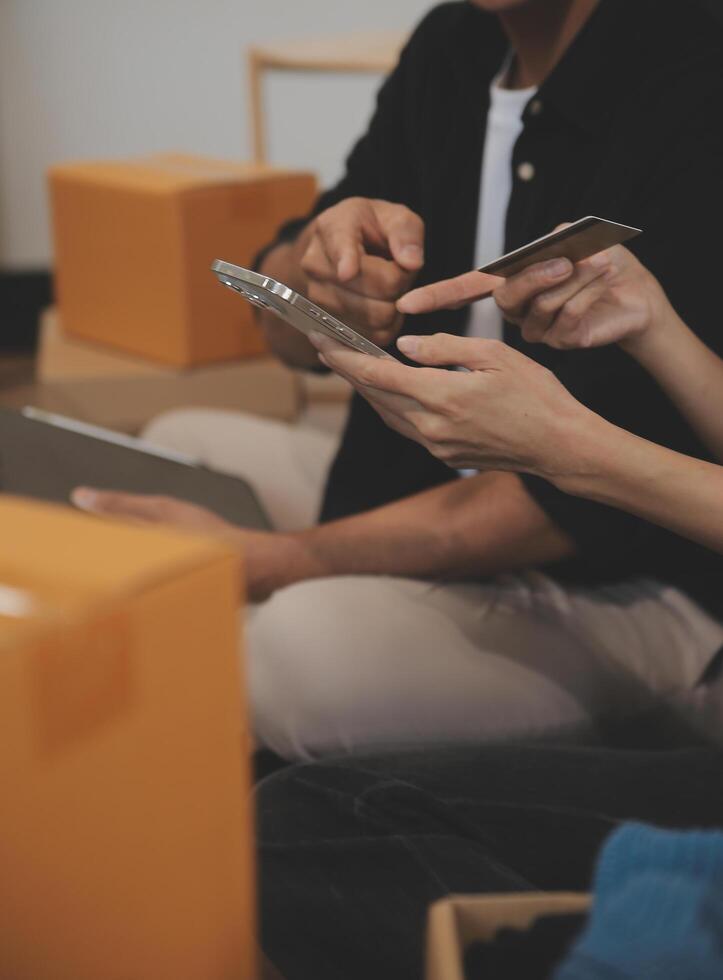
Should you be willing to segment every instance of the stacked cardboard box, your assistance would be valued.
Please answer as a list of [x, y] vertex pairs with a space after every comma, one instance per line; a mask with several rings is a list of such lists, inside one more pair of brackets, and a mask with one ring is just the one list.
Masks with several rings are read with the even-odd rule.
[[317, 193], [313, 176], [259, 164], [239, 164], [177, 154], [164, 154], [133, 160], [63, 164], [50, 170], [50, 184], [55, 242], [57, 307], [46, 311], [41, 321], [35, 384], [2, 391], [0, 403], [10, 408], [29, 405], [135, 435], [155, 416], [170, 409], [189, 406], [246, 412], [286, 422], [296, 421], [304, 407], [306, 423], [337, 433], [342, 426], [350, 389], [341, 379], [290, 371], [269, 355], [250, 306], [220, 286], [208, 267], [216, 256], [247, 266], [283, 221], [307, 211]]
[[191, 406], [244, 411], [288, 422], [295, 420], [300, 410], [302, 395], [300, 377], [269, 356], [182, 370], [162, 367], [147, 360], [74, 339], [65, 333], [56, 310], [48, 310], [42, 319], [36, 369], [36, 387], [13, 393], [14, 405], [31, 403], [45, 409], [117, 430], [136, 434], [152, 418], [164, 411], [183, 406]]
[[252, 308], [219, 284], [208, 268], [216, 257], [246, 267], [284, 221], [307, 212], [314, 198], [317, 186], [312, 175], [256, 164], [238, 164], [179, 154], [164, 154], [132, 160], [70, 163], [52, 167], [49, 177], [54, 234], [56, 295], [66, 332], [73, 336], [179, 369], [262, 354], [265, 349], [263, 337], [254, 322]]

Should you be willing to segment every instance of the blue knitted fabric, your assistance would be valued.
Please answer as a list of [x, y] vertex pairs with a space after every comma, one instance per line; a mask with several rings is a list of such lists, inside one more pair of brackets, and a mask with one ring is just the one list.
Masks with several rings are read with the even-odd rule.
[[594, 884], [594, 905], [588, 925], [553, 977], [558, 980], [723, 980], [723, 833], [705, 831], [671, 832], [637, 824], [626, 824], [611, 835], [600, 854]]

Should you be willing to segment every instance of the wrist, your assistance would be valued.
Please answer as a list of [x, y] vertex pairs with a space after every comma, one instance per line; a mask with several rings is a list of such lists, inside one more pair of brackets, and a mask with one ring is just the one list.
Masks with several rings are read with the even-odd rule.
[[311, 548], [307, 546], [307, 536], [316, 529], [306, 532], [252, 532], [242, 529], [234, 530], [234, 544], [240, 556], [242, 567], [244, 571], [247, 597], [252, 602], [263, 601], [280, 589], [300, 581], [325, 575]]
[[[314, 370], [319, 368], [317, 353], [304, 334], [298, 331], [270, 310], [254, 309], [254, 314], [258, 323], [264, 331], [270, 350], [282, 361], [292, 368], [306, 370]], [[284, 284], [303, 295], [309, 295], [308, 279], [302, 271], [301, 262], [306, 246], [302, 241], [308, 230], [309, 225], [295, 241], [281, 244], [268, 253], [259, 268], [259, 272]]]
[[291, 276], [287, 283], [295, 290], [304, 294], [308, 293], [309, 279], [303, 270], [303, 260], [308, 250], [314, 231], [314, 220], [312, 219], [303, 229], [294, 241], [290, 245], [290, 268]]
[[546, 440], [544, 463], [535, 472], [564, 492], [579, 496], [586, 496], [594, 486], [609, 459], [614, 453], [614, 434], [617, 428], [581, 404], [576, 402], [574, 409], [566, 417], [558, 419], [557, 433], [553, 440]]
[[656, 364], [659, 357], [664, 356], [671, 338], [681, 330], [682, 322], [668, 300], [664, 292], [657, 282], [653, 281], [651, 298], [649, 302], [649, 314], [644, 329], [620, 341], [620, 347], [649, 371]]
[[303, 257], [308, 246], [310, 223], [302, 231], [295, 240], [282, 243], [268, 253], [258, 270], [262, 274], [278, 280], [298, 292], [306, 293], [308, 281], [302, 270], [301, 263]]

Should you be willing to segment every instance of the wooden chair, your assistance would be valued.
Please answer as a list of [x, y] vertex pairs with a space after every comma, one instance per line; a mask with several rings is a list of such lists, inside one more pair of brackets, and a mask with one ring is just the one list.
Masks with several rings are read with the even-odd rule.
[[249, 48], [247, 54], [252, 133], [253, 158], [256, 163], [265, 163], [267, 159], [267, 132], [263, 93], [263, 74], [269, 70], [307, 72], [386, 74], [394, 67], [406, 37], [406, 33], [392, 32], [360, 32], [355, 34], [290, 40]]

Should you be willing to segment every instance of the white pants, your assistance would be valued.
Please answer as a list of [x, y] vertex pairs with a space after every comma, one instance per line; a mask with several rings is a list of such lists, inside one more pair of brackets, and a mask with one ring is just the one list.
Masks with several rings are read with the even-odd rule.
[[337, 439], [326, 432], [300, 427], [237, 412], [202, 409], [185, 409], [167, 413], [152, 421], [143, 433], [143, 438], [160, 446], [186, 453], [200, 460], [209, 467], [241, 477], [251, 484], [265, 507], [273, 525], [279, 531], [298, 530], [312, 525], [316, 520], [327, 472], [336, 449]]
[[[677, 590], [646, 581], [596, 590], [563, 588], [541, 573], [530, 572], [482, 584], [445, 585], [379, 576], [343, 576], [300, 583], [281, 590], [249, 616], [247, 637], [253, 718], [257, 740], [288, 759], [432, 744], [515, 738], [552, 738], [588, 734], [599, 720], [638, 713], [691, 691], [723, 640], [723, 627]], [[229, 413], [196, 410], [171, 413], [154, 422], [144, 436], [156, 442], [197, 456], [208, 464], [245, 477], [256, 489], [280, 530], [312, 522], [335, 440], [320, 433], [301, 432], [282, 424]]]

